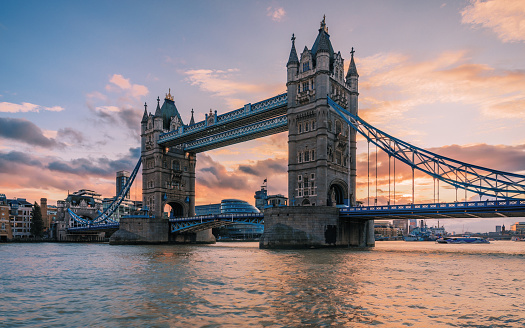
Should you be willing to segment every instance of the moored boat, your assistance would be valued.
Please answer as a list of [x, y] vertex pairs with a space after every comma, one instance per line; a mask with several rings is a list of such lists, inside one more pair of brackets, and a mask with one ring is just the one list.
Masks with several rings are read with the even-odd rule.
[[488, 240], [480, 237], [462, 236], [458, 237], [445, 237], [437, 240], [437, 243], [458, 244], [486, 244], [490, 243]]

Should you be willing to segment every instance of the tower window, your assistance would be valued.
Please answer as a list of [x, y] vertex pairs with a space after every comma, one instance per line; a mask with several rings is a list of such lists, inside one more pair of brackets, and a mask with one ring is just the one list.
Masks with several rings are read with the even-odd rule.
[[309, 82], [305, 82], [301, 84], [303, 85], [302, 86], [303, 92], [309, 90]]
[[303, 72], [307, 71], [311, 68], [309, 66], [309, 62], [305, 62], [304, 64], [303, 62]]
[[299, 133], [302, 133], [302, 125], [300, 122], [299, 127], [298, 131], [299, 129]]
[[305, 132], [308, 132], [309, 130], [309, 122], [305, 122]]

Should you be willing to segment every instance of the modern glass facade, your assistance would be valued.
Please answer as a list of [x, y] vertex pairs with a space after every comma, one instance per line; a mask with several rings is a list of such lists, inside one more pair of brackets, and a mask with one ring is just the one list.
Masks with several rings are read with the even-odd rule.
[[[245, 201], [234, 199], [223, 199], [220, 204], [213, 204], [198, 206], [195, 207], [196, 215], [229, 214], [240, 214], [257, 213], [261, 212], [257, 208]], [[229, 240], [233, 239], [237, 240], [258, 239], [262, 234], [264, 229], [262, 226], [247, 224], [233, 224], [212, 230], [218, 239], [224, 239]]]

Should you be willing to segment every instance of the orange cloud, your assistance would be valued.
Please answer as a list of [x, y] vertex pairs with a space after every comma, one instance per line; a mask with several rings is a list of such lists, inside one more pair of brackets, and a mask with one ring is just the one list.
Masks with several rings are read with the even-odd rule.
[[267, 16], [271, 17], [272, 20], [278, 22], [283, 21], [286, 15], [286, 11], [281, 7], [274, 8], [270, 6], [270, 7], [267, 8]]
[[142, 85], [130, 83], [130, 79], [126, 79], [121, 74], [115, 74], [110, 78], [109, 82], [113, 84], [113, 85], [105, 85], [108, 92], [114, 92], [118, 90], [113, 86], [114, 85], [118, 87], [119, 89], [124, 90], [132, 97], [136, 99], [148, 95], [149, 91], [147, 87]]
[[0, 112], [9, 113], [29, 112], [52, 111], [58, 112], [64, 110], [64, 108], [59, 106], [47, 107], [30, 103], [24, 102], [22, 104], [18, 104], [6, 102], [0, 102]]
[[282, 89], [282, 85], [277, 86], [261, 85], [252, 84], [240, 81], [238, 74], [238, 69], [217, 70], [207, 69], [195, 69], [181, 72], [188, 77], [185, 79], [192, 85], [197, 86], [204, 91], [209, 92], [216, 96], [224, 98], [230, 108], [239, 108], [248, 102], [252, 102], [259, 97], [268, 97], [276, 95]]
[[509, 118], [525, 119], [525, 115], [518, 109], [525, 101], [525, 72], [499, 69], [486, 65], [471, 63], [465, 51], [441, 53], [437, 58], [433, 58], [427, 61], [413, 62], [409, 57], [398, 54], [380, 54], [365, 58], [359, 61], [360, 72], [368, 72], [360, 82], [360, 87], [363, 97], [360, 98], [360, 115], [366, 118], [371, 124], [384, 123], [394, 123], [402, 118], [406, 121], [405, 113], [422, 105], [441, 103], [451, 103], [472, 105], [480, 109], [480, 113], [489, 118], [503, 116]]
[[461, 12], [463, 24], [471, 24], [475, 26], [480, 26], [493, 30], [503, 42], [519, 42], [525, 41], [525, 2], [521, 0], [509, 0], [503, 1], [491, 0], [487, 1], [475, 0], [471, 0], [470, 4]]

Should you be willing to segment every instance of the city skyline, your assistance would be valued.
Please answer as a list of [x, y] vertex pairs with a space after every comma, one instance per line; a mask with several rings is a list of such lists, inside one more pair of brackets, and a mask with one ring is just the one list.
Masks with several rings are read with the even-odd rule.
[[[504, 171], [525, 174], [525, 133], [522, 128], [525, 118], [525, 66], [521, 57], [525, 50], [525, 7], [521, 1], [417, 1], [331, 2], [328, 6], [315, 2], [206, 2], [194, 3], [159, 1], [148, 4], [137, 2], [93, 2], [87, 3], [20, 1], [0, 4], [0, 57], [2, 77], [0, 84], [0, 191], [10, 198], [21, 197], [33, 202], [45, 197], [53, 203], [80, 189], [92, 189], [107, 197], [114, 196], [116, 171], [132, 170], [140, 155], [140, 122], [146, 101], [150, 113], [170, 89], [184, 123], [188, 124], [193, 108], [197, 122], [211, 109], [223, 113], [286, 91], [286, 66], [293, 32], [299, 54], [306, 47], [311, 48], [324, 14], [335, 52], [340, 51], [348, 68], [352, 46], [360, 78], [359, 115], [370, 123], [392, 135], [415, 145], [452, 158]], [[217, 202], [226, 198], [237, 198], [254, 203], [253, 195], [267, 177], [270, 193], [287, 194], [287, 134], [281, 134], [198, 154], [196, 198], [199, 205]], [[367, 204], [367, 183], [366, 142], [358, 142], [358, 199]], [[411, 201], [411, 170], [398, 167], [396, 202], [401, 203]], [[388, 159], [379, 153], [378, 182], [378, 202], [385, 203], [388, 197]], [[416, 174], [416, 202], [433, 202], [433, 180]], [[440, 186], [441, 201], [454, 201], [454, 190]], [[487, 231], [487, 222], [457, 221], [456, 226], [474, 226]], [[141, 184], [139, 180], [131, 190], [131, 199], [140, 199]], [[491, 227], [521, 220], [512, 218], [490, 221]], [[373, 178], [370, 198], [375, 198], [375, 171], [370, 171]]]

